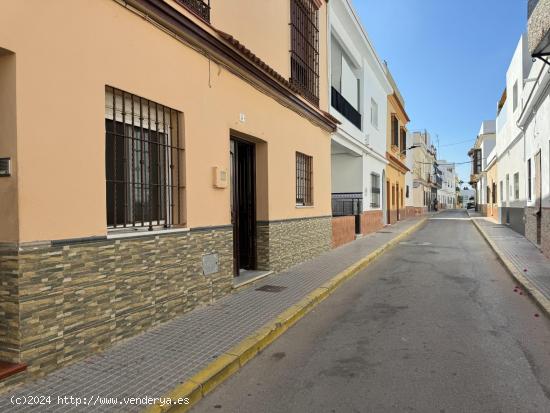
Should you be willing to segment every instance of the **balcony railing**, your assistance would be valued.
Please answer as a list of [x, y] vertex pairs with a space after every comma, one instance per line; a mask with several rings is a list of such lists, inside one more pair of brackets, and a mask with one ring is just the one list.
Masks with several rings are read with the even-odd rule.
[[332, 212], [333, 216], [342, 216], [359, 215], [362, 213], [363, 193], [332, 193]]
[[334, 108], [354, 125], [359, 129], [361, 129], [361, 114], [332, 86], [331, 99], [331, 104]]
[[206, 21], [210, 23], [210, 0], [175, 0], [180, 4], [193, 12]]

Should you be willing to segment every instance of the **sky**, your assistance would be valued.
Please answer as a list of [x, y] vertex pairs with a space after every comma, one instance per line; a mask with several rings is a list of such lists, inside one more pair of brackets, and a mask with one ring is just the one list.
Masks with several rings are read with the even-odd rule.
[[432, 137], [432, 142], [437, 146], [436, 134], [439, 140], [438, 158], [457, 163], [458, 174], [464, 182], [469, 182], [470, 164], [458, 165], [469, 160], [467, 153], [473, 144], [483, 120], [495, 119], [497, 102], [505, 87], [505, 74], [522, 32], [526, 32], [527, 18], [527, 0], [352, 0], [372, 43], [381, 59], [386, 61], [404, 98], [407, 112], [411, 121], [408, 126], [409, 131], [426, 129]]

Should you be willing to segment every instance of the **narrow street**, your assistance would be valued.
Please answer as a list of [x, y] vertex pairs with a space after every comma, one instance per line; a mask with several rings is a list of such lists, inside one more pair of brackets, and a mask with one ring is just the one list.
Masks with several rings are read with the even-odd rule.
[[384, 255], [339, 289], [262, 353], [198, 404], [193, 412], [528, 412], [550, 412], [550, 323], [523, 291], [515, 289], [515, 283], [463, 211], [448, 211], [435, 216], [421, 229]]

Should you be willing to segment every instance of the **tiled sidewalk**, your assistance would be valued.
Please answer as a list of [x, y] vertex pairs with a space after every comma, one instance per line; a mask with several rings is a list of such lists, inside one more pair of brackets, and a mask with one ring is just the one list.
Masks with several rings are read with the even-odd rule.
[[505, 225], [495, 223], [485, 218], [473, 218], [478, 225], [482, 228], [485, 233], [504, 255], [504, 257], [515, 266], [517, 270], [535, 286], [543, 296], [550, 300], [550, 260], [543, 255], [538, 248], [523, 236], [511, 229]]
[[[103, 412], [124, 411], [141, 411], [143, 406], [91, 406], [57, 405], [57, 396], [72, 396], [90, 399], [94, 397], [160, 397], [205, 367], [220, 354], [228, 350], [314, 290], [354, 263], [374, 251], [417, 223], [422, 218], [414, 218], [393, 225], [292, 268], [287, 271], [269, 276], [254, 286], [230, 295], [209, 306], [197, 309], [136, 337], [119, 344], [108, 350], [55, 372], [46, 377], [0, 396], [0, 412], [36, 412], [99, 411]], [[13, 406], [10, 401], [12, 395], [51, 396], [53, 404], [45, 406]], [[262, 285], [275, 285], [285, 287], [279, 292], [257, 291]]]

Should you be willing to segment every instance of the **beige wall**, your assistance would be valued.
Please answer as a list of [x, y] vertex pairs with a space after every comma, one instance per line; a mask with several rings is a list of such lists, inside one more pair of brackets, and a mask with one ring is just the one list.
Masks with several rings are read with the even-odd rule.
[[0, 242], [16, 242], [18, 239], [18, 220], [17, 183], [18, 178], [17, 169], [17, 157], [16, 104], [15, 100], [16, 96], [16, 55], [0, 47], [0, 158], [8, 157], [11, 158], [11, 177], [0, 177]]
[[[102, 235], [106, 234], [104, 98], [106, 84], [168, 106], [183, 113], [186, 148], [187, 224], [192, 227], [230, 224], [229, 189], [214, 189], [212, 185], [212, 166], [229, 168], [229, 133], [233, 129], [266, 142], [259, 151], [258, 162], [266, 170], [268, 185], [264, 199], [258, 200], [258, 220], [330, 215], [330, 135], [297, 113], [284, 107], [239, 78], [111, 0], [59, 0], [44, 2], [13, 1], [4, 2], [0, 20], [0, 46], [14, 51], [17, 59], [17, 144], [20, 176], [19, 209], [20, 242]], [[314, 156], [314, 207], [300, 209], [295, 207], [295, 151]], [[283, 37], [289, 29], [287, 22], [280, 30]], [[239, 113], [246, 114], [246, 123], [239, 122]], [[0, 211], [1, 227], [5, 225], [4, 211]]]

